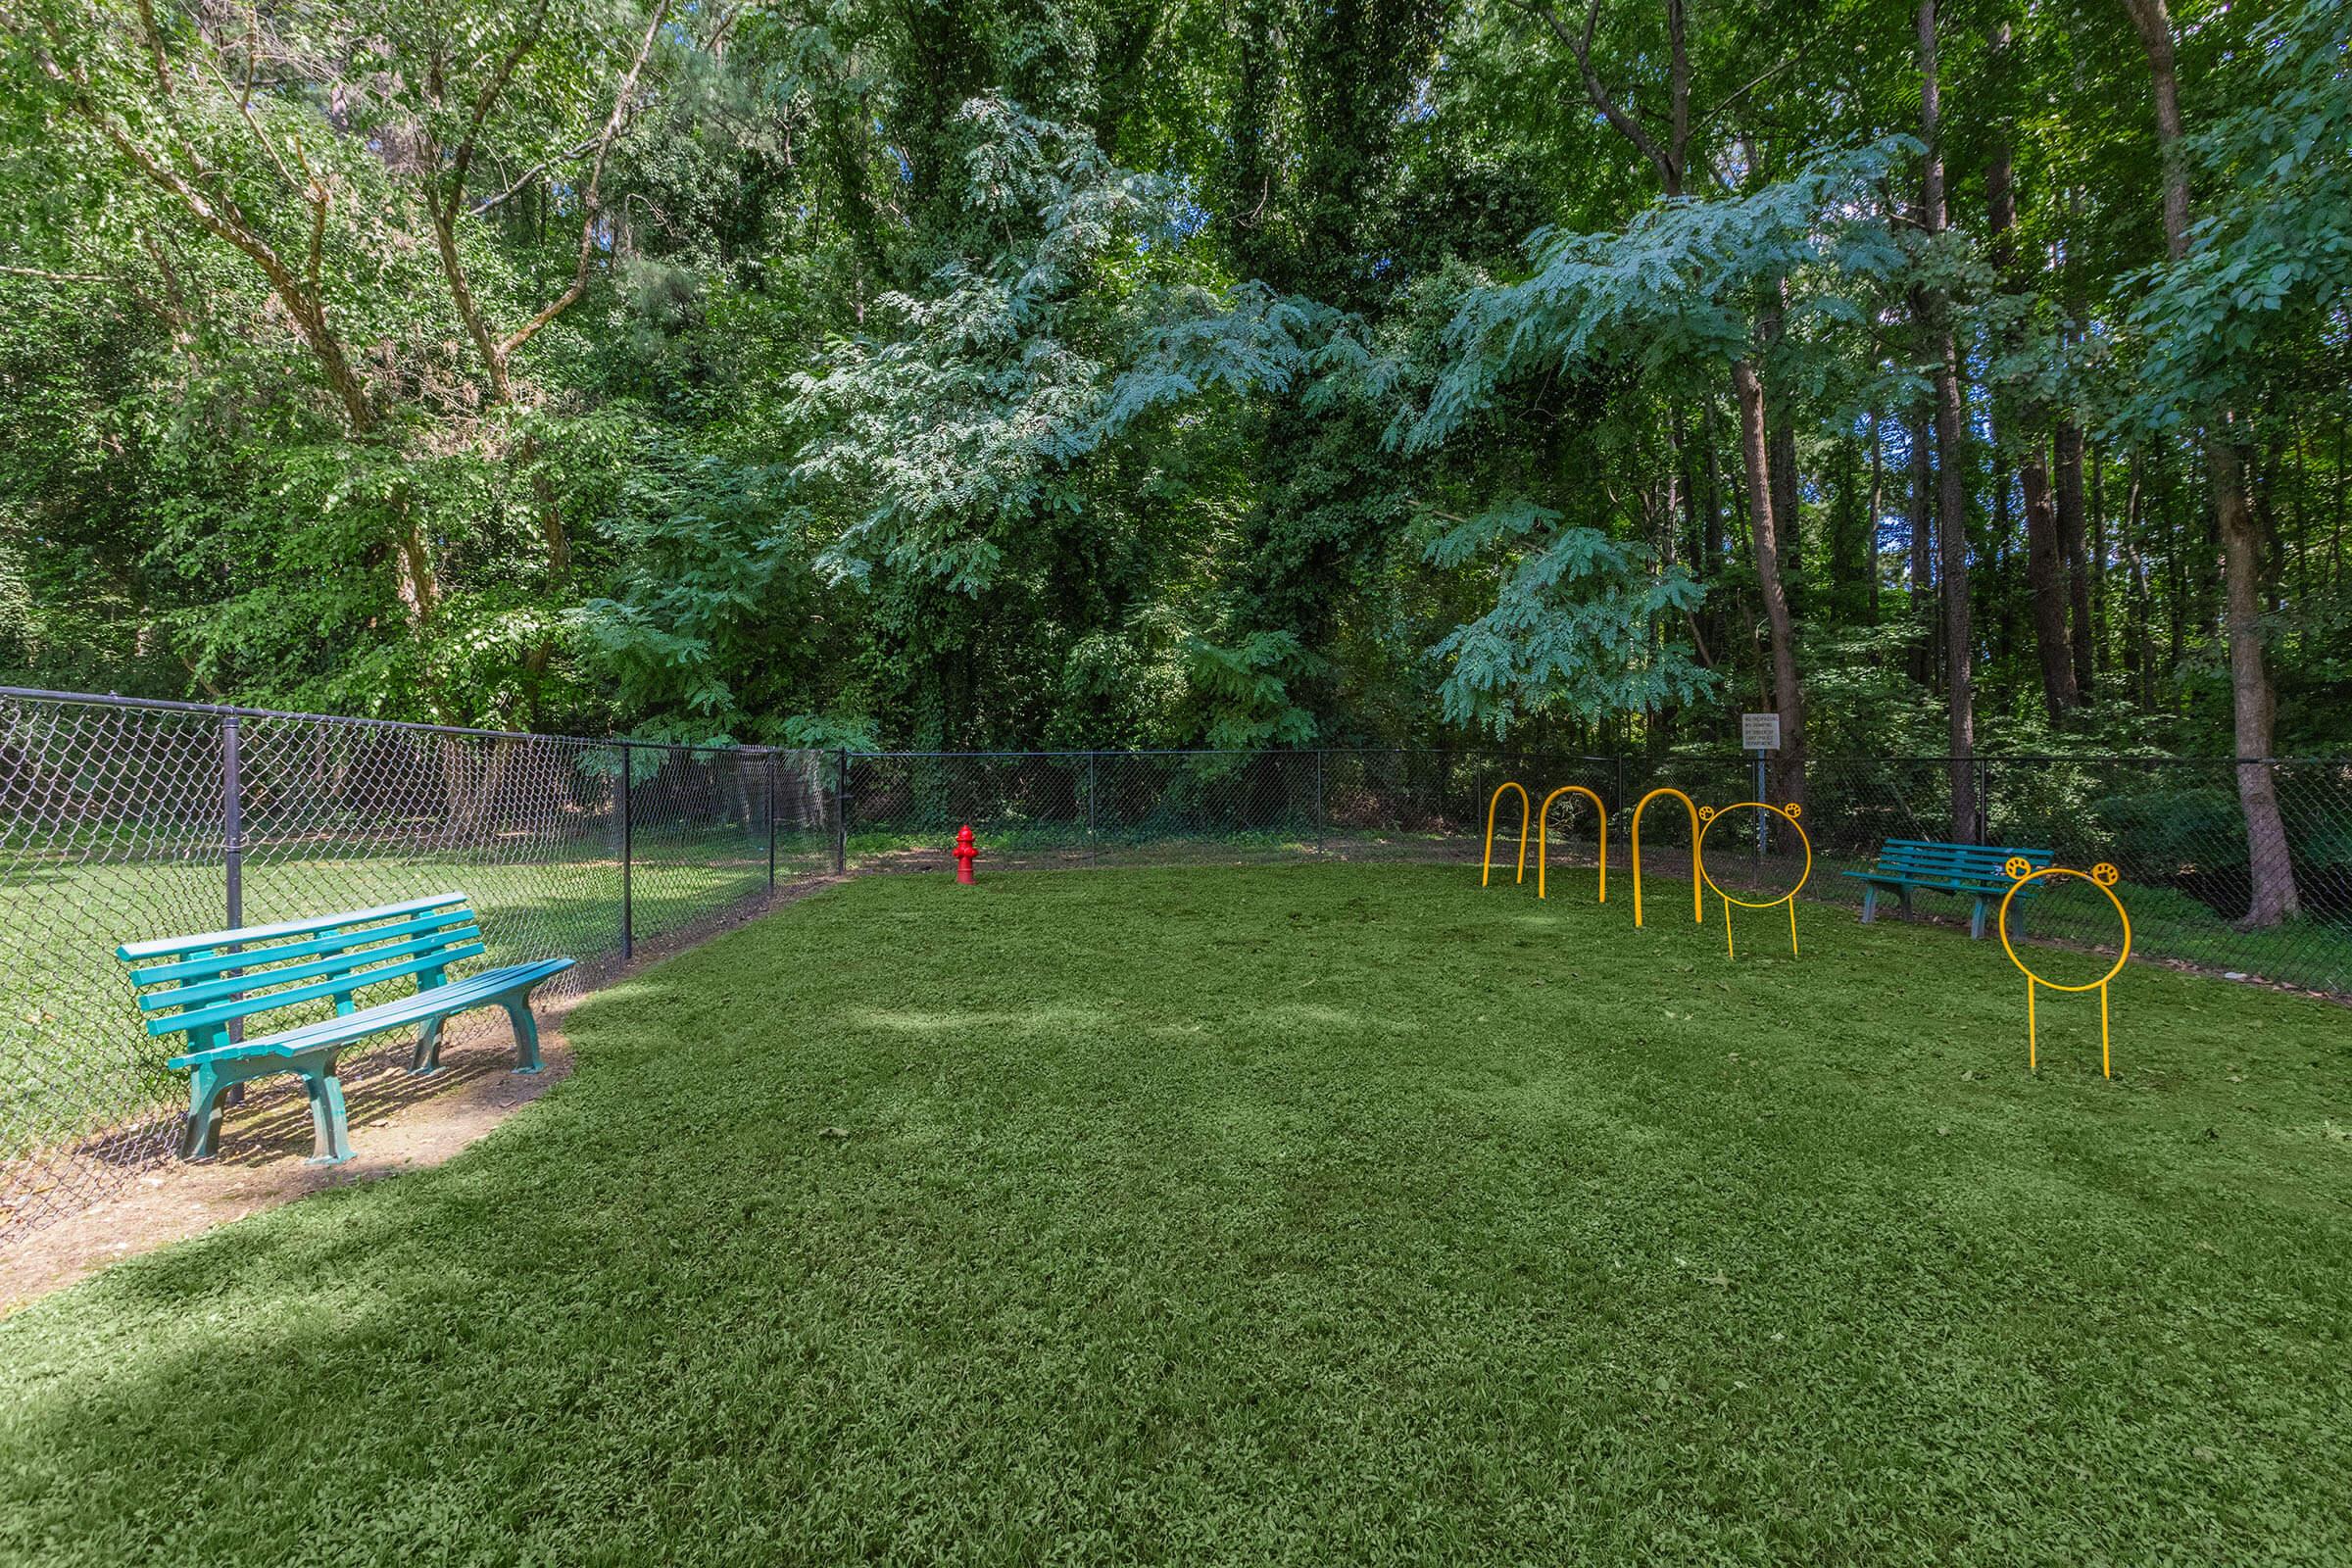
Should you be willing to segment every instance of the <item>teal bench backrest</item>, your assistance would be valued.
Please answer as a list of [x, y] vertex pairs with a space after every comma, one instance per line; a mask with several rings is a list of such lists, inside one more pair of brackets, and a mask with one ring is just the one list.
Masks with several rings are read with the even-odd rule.
[[149, 1036], [186, 1031], [191, 1052], [229, 1044], [228, 1025], [250, 1015], [331, 997], [338, 1014], [354, 1011], [356, 990], [414, 975], [419, 990], [444, 984], [448, 965], [485, 954], [478, 923], [465, 894], [453, 892], [376, 907], [261, 926], [124, 944], [117, 949], [117, 957], [131, 965], [130, 975]]
[[1887, 840], [1882, 849], [1877, 868], [1883, 874], [1936, 880], [2002, 883], [2014, 880], [2005, 869], [2008, 859], [2024, 857], [2035, 870], [2053, 863], [2055, 855], [2046, 849], [1966, 845], [1926, 841]]

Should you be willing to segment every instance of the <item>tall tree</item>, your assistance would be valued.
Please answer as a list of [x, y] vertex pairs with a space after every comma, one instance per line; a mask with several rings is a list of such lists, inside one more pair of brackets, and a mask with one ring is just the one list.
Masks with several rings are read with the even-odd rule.
[[[2247, 491], [2243, 460], [2233, 434], [2231, 410], [2206, 409], [2199, 436], [2214, 520], [2221, 538], [2236, 776], [2249, 852], [2250, 902], [2244, 922], [2253, 927], [2270, 927], [2300, 913], [2300, 899], [2270, 760], [2274, 750], [2275, 695], [2265, 659], [2262, 620], [2260, 529]], [[2155, 109], [2158, 150], [2163, 163], [2162, 216], [2168, 257], [2177, 264], [2188, 256], [2191, 234], [2191, 197], [2173, 29], [2166, 0], [2124, 0], [2146, 54]]]
[[[1938, 552], [1942, 594], [1945, 685], [1952, 832], [1957, 842], [1974, 843], [1978, 835], [1976, 795], [1974, 660], [1967, 521], [1970, 503], [1969, 464], [1958, 349], [1947, 293], [1931, 282], [1917, 291], [1918, 317], [1925, 334], [1933, 388], [1936, 444]], [[1917, 21], [1923, 157], [1921, 225], [1932, 249], [1947, 226], [1937, 45], [1937, 0], [1920, 0]]]
[[[2030, 399], [2016, 413], [2016, 424], [1995, 447], [2015, 449], [2028, 545], [2027, 582], [2032, 623], [2046, 710], [2054, 722], [2080, 704], [2080, 692], [2068, 638], [2066, 584], [2042, 427], [2044, 413]], [[2016, 239], [2017, 208], [2013, 136], [2005, 116], [1986, 172], [1987, 227], [1991, 262], [2005, 288], [2014, 296], [2023, 297], [2028, 280], [2021, 276]], [[2004, 75], [2012, 43], [2010, 24], [1997, 24], [1992, 42], [1993, 75]], [[2010, 331], [2004, 346], [2013, 349], [2016, 331]]]

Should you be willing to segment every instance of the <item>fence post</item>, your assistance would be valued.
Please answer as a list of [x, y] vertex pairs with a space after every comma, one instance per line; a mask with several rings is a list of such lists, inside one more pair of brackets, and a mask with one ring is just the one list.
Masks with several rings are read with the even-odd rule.
[[[1762, 802], [1768, 800], [1766, 775], [1767, 753], [1759, 747], [1754, 754], [1754, 786], [1753, 801]], [[1769, 812], [1757, 810], [1755, 826], [1755, 853], [1760, 859], [1767, 852], [1767, 824]]]
[[1621, 811], [1625, 810], [1627, 796], [1626, 771], [1626, 760], [1622, 748], [1614, 759], [1616, 778], [1616, 799], [1615, 809]]
[[1099, 865], [1099, 852], [1097, 844], [1097, 810], [1096, 802], [1097, 780], [1097, 754], [1091, 751], [1087, 755], [1086, 830], [1090, 868]]
[[619, 743], [620, 761], [618, 797], [621, 871], [621, 915], [620, 920], [621, 954], [624, 961], [633, 957], [633, 901], [632, 870], [633, 849], [632, 793], [633, 754], [629, 743], [624, 740]]
[[1989, 792], [1990, 767], [1988, 760], [1980, 758], [1977, 761], [1976, 817], [1976, 841], [1980, 844], [1991, 843], [1989, 827], [1990, 810]]
[[1324, 797], [1325, 785], [1325, 750], [1319, 747], [1315, 753], [1315, 788], [1314, 795], [1315, 816], [1315, 849], [1318, 856], [1324, 853], [1326, 832], [1325, 827], [1326, 816]]
[[767, 825], [767, 886], [772, 891], [776, 882], [777, 841], [777, 769], [775, 753], [770, 750], [763, 753], [763, 767]]
[[242, 867], [243, 855], [241, 800], [241, 733], [239, 716], [233, 712], [220, 715], [226, 924], [230, 930], [243, 926]]
[[[232, 712], [220, 714], [220, 724], [226, 929], [234, 930], [244, 925], [242, 875], [244, 851], [242, 817], [241, 732], [239, 715]], [[243, 1084], [232, 1085], [223, 1097], [224, 1103], [232, 1105], [244, 1102]], [[243, 1019], [235, 1019], [227, 1024], [227, 1038], [234, 1043], [244, 1039]]]
[[846, 872], [846, 848], [848, 817], [850, 808], [849, 750], [845, 746], [837, 752], [836, 835], [834, 869], [837, 874]]

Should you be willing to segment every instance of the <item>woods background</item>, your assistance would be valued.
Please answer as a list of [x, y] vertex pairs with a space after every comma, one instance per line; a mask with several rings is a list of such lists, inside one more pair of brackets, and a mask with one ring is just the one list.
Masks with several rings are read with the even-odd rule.
[[[2342, 755], [2352, 741], [2352, 597], [2344, 573], [2352, 367], [2352, 95], [2345, 16], [2329, 4], [1994, 3], [1342, 0], [852, 0], [808, 5], [1, 0], [0, 193], [16, 220], [0, 253], [0, 681], [482, 725], [798, 745], [953, 748], [1427, 744], [1494, 736], [1533, 750], [1721, 750], [1744, 708], [1783, 713], [1793, 791], [1811, 755]], [[2257, 924], [2294, 914], [2299, 893], [2265, 768], [2236, 770]]]

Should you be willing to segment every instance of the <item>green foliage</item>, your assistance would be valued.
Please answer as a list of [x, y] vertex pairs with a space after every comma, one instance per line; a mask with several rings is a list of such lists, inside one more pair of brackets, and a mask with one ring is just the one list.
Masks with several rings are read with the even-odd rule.
[[1623, 367], [1642, 375], [1675, 375], [1757, 354], [1755, 314], [1768, 296], [1783, 310], [1791, 338], [1806, 326], [1852, 327], [1862, 323], [1874, 294], [1901, 271], [1906, 255], [1888, 222], [1869, 217], [1871, 191], [1914, 143], [1898, 136], [1861, 150], [1826, 154], [1786, 178], [1743, 196], [1663, 203], [1644, 209], [1619, 233], [1540, 229], [1528, 242], [1532, 272], [1522, 280], [1470, 290], [1456, 310], [1446, 336], [1453, 357], [1424, 407], [1400, 418], [1392, 435], [1407, 452], [1431, 449], [1494, 405], [1501, 386], [1517, 378], [1585, 366]]
[[2278, 365], [2311, 334], [2341, 333], [2344, 303], [2352, 297], [2352, 14], [2327, 0], [2289, 0], [2254, 26], [2254, 98], [2197, 132], [2188, 145], [2204, 183], [2220, 195], [2193, 229], [2187, 256], [2147, 270], [2126, 320], [2141, 352], [2118, 417], [2156, 433], [2195, 424], [2210, 410], [2232, 407], [2259, 425]]
[[1250, 750], [1275, 745], [1303, 745], [1316, 739], [1312, 716], [1290, 700], [1290, 683], [1300, 671], [1306, 658], [1296, 635], [1285, 630], [1251, 633], [1235, 646], [1222, 647], [1197, 637], [1183, 645], [1187, 668], [1193, 684], [1214, 707], [1216, 715], [1207, 728], [1208, 744], [1220, 750]]
[[1612, 541], [1594, 528], [1557, 527], [1559, 513], [1516, 500], [1451, 525], [1428, 540], [1425, 556], [1435, 564], [1453, 567], [1495, 544], [1510, 546], [1515, 558], [1494, 608], [1445, 637], [1433, 652], [1449, 666], [1442, 691], [1447, 719], [1483, 726], [1499, 738], [1516, 724], [1561, 709], [1587, 720], [1627, 710], [1644, 712], [1692, 700], [1709, 690], [1717, 678], [1691, 662], [1683, 645], [1654, 634], [1663, 615], [1695, 610], [1702, 594], [1681, 569], [1649, 570], [1649, 552], [1638, 545]]
[[1050, 513], [1082, 510], [1085, 499], [1062, 470], [1102, 398], [1108, 368], [1088, 344], [1084, 281], [1141, 244], [1153, 221], [1152, 181], [1112, 167], [1089, 138], [997, 100], [977, 100], [963, 111], [981, 134], [968, 159], [967, 209], [974, 215], [1035, 226], [1028, 238], [985, 259], [953, 261], [939, 270], [928, 293], [888, 293], [875, 303], [876, 329], [836, 346], [823, 369], [795, 374], [792, 417], [813, 433], [793, 473], [807, 493], [849, 507], [847, 526], [818, 555], [816, 568], [834, 582], [864, 580], [879, 565], [973, 596], [990, 587], [1006, 557], [1006, 539]]
[[[1973, 12], [1942, 15], [1947, 231], [1920, 237], [1916, 11], [1867, 6], [1685, 8], [1690, 197], [1661, 202], [1653, 164], [1600, 115], [1562, 37], [1524, 8], [1269, 0], [1058, 0], [1027, 10], [969, 0], [678, 10], [643, 0], [234, 10], [176, 0], [8, 0], [0, 125], [0, 667], [13, 680], [494, 724], [773, 740], [791, 715], [859, 714], [892, 746], [1459, 741], [1503, 730], [1525, 745], [1716, 745], [1768, 683], [1745, 473], [1725, 368], [1760, 372], [1815, 750], [1941, 750], [1941, 649], [1915, 631], [1936, 585], [1908, 566], [1927, 297], [1948, 295], [1972, 433], [1960, 454], [1975, 599], [1979, 732], [1988, 749], [2221, 748], [2230, 705], [2196, 432], [2224, 409], [2260, 514], [2281, 748], [2332, 752], [2352, 742], [2346, 512], [2352, 109], [2341, 10], [2309, 0], [2182, 13], [2178, 43], [2197, 231], [2185, 261], [2165, 263], [2146, 62], [2121, 7], [2014, 14], [2004, 48]], [[2081, 519], [2091, 683], [2082, 708], [2044, 710], [2033, 613], [2057, 588], [2029, 581], [2021, 471], [2064, 425], [2090, 431]], [[1669, 13], [1651, 0], [1606, 0], [1592, 12], [1591, 74], [1654, 133], [1673, 123]], [[1991, 233], [1989, 172], [2006, 156], [2016, 224]]]
[[789, 717], [779, 726], [776, 738], [779, 744], [789, 747], [824, 750], [869, 751], [878, 750], [878, 729], [870, 717], [859, 715], [804, 714]]

